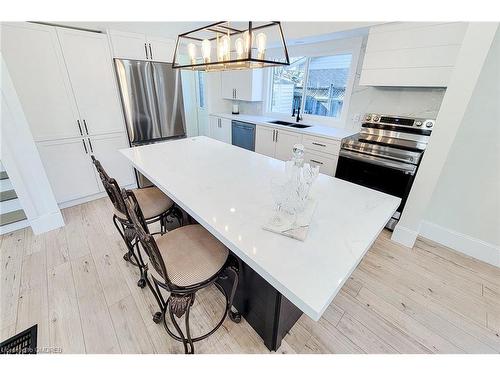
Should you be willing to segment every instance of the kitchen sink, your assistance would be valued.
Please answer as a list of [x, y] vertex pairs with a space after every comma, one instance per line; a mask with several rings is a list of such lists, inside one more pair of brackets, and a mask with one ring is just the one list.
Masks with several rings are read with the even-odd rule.
[[309, 125], [307, 125], [290, 122], [278, 120], [273, 120], [275, 121], [269, 121], [269, 123], [285, 126], [296, 128], [307, 128], [311, 126]]
[[283, 121], [279, 120], [274, 120], [276, 121], [269, 121], [269, 123], [281, 125], [288, 126], [294, 125], [294, 123], [290, 122]]

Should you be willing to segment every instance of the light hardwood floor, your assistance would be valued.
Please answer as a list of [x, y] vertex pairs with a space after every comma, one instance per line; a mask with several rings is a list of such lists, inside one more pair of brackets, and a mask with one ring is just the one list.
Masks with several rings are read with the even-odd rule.
[[[63, 210], [66, 227], [35, 237], [30, 229], [20, 230], [0, 237], [1, 274], [0, 295], [0, 341], [36, 323], [39, 328], [39, 347], [60, 348], [63, 353], [181, 353], [183, 347], [167, 335], [162, 326], [154, 323], [151, 318], [157, 307], [148, 289], [141, 290], [136, 285], [138, 270], [122, 259], [125, 248], [111, 221], [111, 205], [106, 198]], [[383, 232], [318, 323], [303, 315], [283, 341], [279, 353], [500, 353], [500, 269], [470, 258], [421, 238], [412, 251], [389, 241], [390, 232]], [[197, 353], [268, 353], [261, 339], [244, 320], [239, 325], [227, 320], [215, 334], [195, 346]], [[197, 295], [192, 321], [194, 333], [204, 331], [222, 311], [222, 300], [213, 288]]]

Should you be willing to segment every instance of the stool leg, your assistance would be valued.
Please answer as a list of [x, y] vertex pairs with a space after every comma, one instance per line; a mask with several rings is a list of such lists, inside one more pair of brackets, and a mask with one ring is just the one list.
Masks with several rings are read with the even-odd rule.
[[[190, 334], [189, 319], [189, 315], [190, 309], [194, 301], [194, 293], [192, 294], [187, 294], [183, 295], [175, 294], [171, 294], [168, 299], [167, 304], [168, 305], [170, 318], [184, 346], [185, 354], [194, 354], [194, 347], [192, 339]], [[180, 319], [185, 313], [186, 335], [185, 336], [175, 318], [176, 315]], [[165, 328], [167, 329], [165, 320]]]
[[233, 273], [234, 280], [233, 283], [230, 296], [228, 300], [227, 311], [228, 311], [228, 315], [232, 322], [239, 323], [241, 322], [241, 315], [239, 312], [235, 311], [232, 310], [232, 305], [237, 287], [239, 282], [239, 265], [238, 267], [234, 266], [229, 266], [228, 270]]

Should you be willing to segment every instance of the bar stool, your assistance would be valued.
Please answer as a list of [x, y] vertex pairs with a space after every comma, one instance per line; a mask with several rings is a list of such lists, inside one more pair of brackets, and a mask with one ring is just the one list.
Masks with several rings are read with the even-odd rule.
[[[110, 177], [106, 172], [99, 161], [92, 154], [91, 158], [98, 172], [103, 185], [114, 207], [113, 222], [123, 240], [127, 247], [128, 251], [122, 258], [140, 269], [141, 275], [137, 285], [143, 289], [146, 285], [146, 278], [144, 274], [144, 263], [140, 251], [135, 252], [134, 239], [136, 242], [133, 226], [128, 216], [126, 207], [121, 194], [119, 186], [115, 179]], [[149, 188], [134, 189], [134, 194], [145, 216], [146, 226], [160, 221], [160, 233], [165, 233], [167, 224], [173, 221], [168, 217], [173, 217], [177, 219], [179, 225], [183, 226], [182, 212], [169, 197], [164, 194], [156, 187], [147, 187]]]
[[[146, 280], [160, 308], [160, 312], [155, 313], [153, 319], [158, 324], [162, 319], [166, 331], [173, 339], [182, 342], [186, 354], [194, 354], [194, 342], [202, 340], [214, 333], [223, 323], [227, 315], [236, 323], [241, 322], [241, 314], [231, 311], [232, 304], [239, 279], [239, 260], [233, 256], [225, 246], [199, 224], [194, 224], [182, 226], [162, 235], [152, 235], [148, 233], [147, 226], [134, 192], [123, 189], [122, 193], [124, 202], [140, 243], [148, 256], [150, 262], [145, 266]], [[190, 317], [190, 309], [194, 302], [196, 292], [213, 284], [225, 298], [226, 304], [223, 316], [213, 329], [206, 333], [197, 337], [191, 337], [189, 321]], [[231, 273], [233, 278], [230, 296], [217, 281], [228, 278]], [[180, 327], [175, 317], [180, 318], [185, 315], [185, 335]], [[172, 332], [167, 324], [166, 316], [167, 310], [171, 321], [177, 333]], [[165, 300], [161, 290], [168, 292], [170, 296]], [[151, 274], [152, 284], [147, 274], [149, 270]]]

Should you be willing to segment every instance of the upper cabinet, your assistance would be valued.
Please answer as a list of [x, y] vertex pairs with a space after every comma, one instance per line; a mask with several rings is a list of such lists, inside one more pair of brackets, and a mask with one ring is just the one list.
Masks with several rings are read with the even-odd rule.
[[230, 70], [221, 72], [221, 87], [222, 97], [226, 99], [248, 101], [262, 101], [263, 73], [262, 69], [251, 69], [247, 70]]
[[109, 32], [112, 48], [113, 57], [126, 59], [145, 60], [164, 62], [173, 62], [173, 56], [175, 48], [175, 40], [171, 39], [153, 36], [140, 33], [135, 33], [110, 30]]
[[6, 62], [18, 95], [23, 106], [25, 116], [30, 126], [35, 141], [51, 139], [75, 137], [80, 135], [78, 126], [79, 116], [55, 28], [31, 23], [1, 23], [1, 34], [2, 54]]
[[372, 27], [369, 33], [360, 81], [360, 85], [381, 86], [446, 87], [454, 67], [457, 56], [467, 27], [467, 23], [459, 22], [455, 23], [405, 22], [398, 22]]
[[57, 28], [57, 32], [61, 45], [65, 62], [75, 97], [81, 121], [82, 132], [86, 135], [105, 134], [124, 130], [124, 125], [117, 88], [115, 82], [111, 56], [106, 34], [94, 33], [62, 28]]

